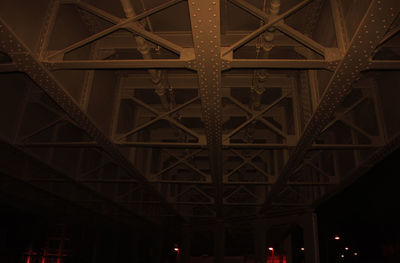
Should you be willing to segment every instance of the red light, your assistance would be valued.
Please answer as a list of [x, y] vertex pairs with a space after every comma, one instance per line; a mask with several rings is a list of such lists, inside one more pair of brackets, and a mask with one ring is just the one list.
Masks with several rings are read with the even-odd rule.
[[347, 247], [345, 247], [345, 250], [349, 250], [349, 248]]
[[344, 258], [344, 255], [342, 253], [341, 257]]
[[340, 236], [337, 235], [335, 236], [334, 237], [335, 240], [340, 240]]
[[353, 254], [356, 256], [359, 254], [356, 252]]
[[176, 248], [175, 246], [174, 251], [179, 252], [179, 248]]
[[301, 251], [304, 251], [306, 249], [303, 247], [302, 246]]

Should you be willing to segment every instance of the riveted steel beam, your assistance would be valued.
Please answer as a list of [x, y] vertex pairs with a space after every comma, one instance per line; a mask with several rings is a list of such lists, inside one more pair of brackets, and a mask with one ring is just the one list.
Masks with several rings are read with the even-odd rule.
[[[59, 50], [51, 54], [48, 58], [55, 57], [60, 56], [58, 55], [63, 55], [68, 52], [94, 41], [128, 25], [129, 24], [135, 21], [137, 21], [165, 9], [182, 1], [183, 0], [172, 0], [168, 2], [146, 11], [145, 11], [138, 15], [122, 20], [114, 25], [102, 31], [92, 35], [87, 38], [77, 42], [61, 50]], [[72, 1], [70, 2], [78, 4], [78, 1]], [[179, 47], [178, 49], [174, 51], [180, 51]], [[176, 46], [171, 46], [174, 48]]]
[[373, 69], [382, 70], [382, 69], [391, 70], [400, 69], [400, 60], [372, 60], [370, 63], [369, 69]]
[[69, 117], [83, 129], [90, 137], [94, 139], [101, 148], [122, 168], [132, 177], [134, 178], [160, 200], [161, 204], [181, 220], [184, 220], [176, 210], [164, 198], [160, 193], [153, 188], [147, 180], [132, 164], [129, 160], [125, 158], [115, 144], [105, 135], [101, 131], [84, 112], [73, 98], [49, 71], [34, 55], [16, 35], [4, 21], [0, 17], [0, 39], [2, 40], [0, 49], [9, 55], [15, 63], [19, 71], [23, 71], [47, 93], [66, 113]]
[[36, 53], [38, 54], [39, 59], [42, 59], [46, 54], [50, 40], [55, 24], [58, 13], [59, 12], [60, 2], [59, 0], [53, 0], [49, 5], [47, 10], [44, 24], [41, 28], [39, 42], [36, 49]]
[[215, 201], [217, 218], [222, 216], [222, 195], [223, 191], [222, 186], [222, 151], [221, 147], [222, 141], [222, 127], [221, 104], [221, 71], [222, 65], [220, 57], [220, 3], [216, 0], [189, 0], [188, 3], [194, 44], [195, 58], [195, 65], [198, 75], [199, 87], [199, 91], [201, 98], [203, 120], [205, 124], [206, 136], [209, 153], [211, 171], [213, 182], [215, 186]]
[[352, 38], [348, 48], [329, 81], [318, 106], [305, 128], [300, 138], [289, 159], [286, 163], [276, 183], [272, 188], [260, 212], [265, 212], [279, 194], [294, 171], [303, 158], [306, 152], [332, 117], [341, 101], [347, 96], [352, 89], [352, 83], [359, 79], [361, 71], [367, 69], [370, 64], [370, 59], [376, 47], [380, 42], [392, 22], [400, 10], [400, 4], [394, 0], [383, 1], [379, 0], [372, 0], [365, 14]]
[[291, 27], [286, 24], [282, 22], [275, 24], [275, 27], [281, 31], [283, 33], [293, 38], [302, 43], [307, 47], [308, 47], [313, 50], [319, 54], [323, 56], [325, 56], [326, 50], [326, 48], [320, 44]]
[[[73, 3], [81, 8], [102, 18], [114, 24], [118, 24], [121, 22], [123, 22], [126, 29], [132, 32], [141, 36], [147, 40], [156, 43], [165, 48], [177, 54], [182, 54], [183, 48], [155, 34], [145, 30], [142, 28], [134, 24], [128, 19], [122, 19], [113, 15], [110, 13], [95, 7], [82, 1], [77, 1]], [[163, 9], [177, 3], [177, 1], [171, 1], [172, 4], [166, 3], [165, 6], [163, 4]], [[135, 20], [135, 16], [130, 19]], [[125, 24], [126, 21], [126, 26]]]
[[242, 0], [228, 0], [231, 2], [246, 11], [264, 21], [264, 22], [268, 22], [269, 16], [262, 10], [258, 8], [246, 1]]
[[335, 61], [322, 60], [314, 59], [316, 60], [310, 59], [224, 59], [225, 63], [223, 70], [234, 68], [277, 68], [300, 69], [323, 69], [332, 70], [333, 64], [334, 66]]
[[[302, 33], [289, 26], [282, 21], [279, 22], [274, 25], [278, 29], [283, 33], [293, 38], [323, 56], [325, 55], [326, 49], [325, 47], [308, 37]], [[230, 1], [252, 14], [261, 19], [266, 23], [268, 23], [269, 17], [263, 10], [261, 10], [245, 1], [241, 0], [230, 0]]]
[[191, 60], [179, 59], [166, 59], [148, 60], [145, 59], [141, 60], [79, 60], [57, 61], [52, 61], [46, 60], [42, 62], [52, 70], [71, 69], [123, 69], [146, 68], [154, 69], [157, 68], [184, 68], [189, 67], [188, 62]]
[[336, 33], [337, 42], [339, 50], [342, 51], [342, 52], [348, 48], [348, 43], [349, 41], [345, 25], [343, 14], [342, 6], [339, 0], [330, 0], [331, 11]]
[[273, 18], [264, 25], [259, 28], [248, 35], [239, 40], [226, 49], [224, 51], [222, 55], [224, 56], [228, 54], [234, 50], [240, 47], [258, 36], [264, 32], [269, 28], [280, 22], [282, 20], [290, 15], [307, 4], [313, 0], [305, 0], [296, 5], [280, 15], [277, 16]]
[[[70, 60], [66, 61], [50, 60], [43, 60], [42, 62], [51, 70], [74, 69], [122, 69], [145, 68], [194, 68], [194, 61], [190, 58], [188, 59], [176, 59], [138, 60]], [[336, 61], [304, 59], [230, 59], [224, 58], [222, 70], [227, 70], [233, 68], [277, 68], [300, 69], [324, 69], [331, 70], [337, 62]], [[379, 67], [379, 60], [377, 64]]]

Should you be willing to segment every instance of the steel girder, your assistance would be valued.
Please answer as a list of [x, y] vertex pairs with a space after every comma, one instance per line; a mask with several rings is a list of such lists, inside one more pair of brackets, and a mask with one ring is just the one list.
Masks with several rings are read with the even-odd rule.
[[7, 23], [0, 18], [0, 36], [2, 40], [1, 44], [1, 49], [12, 58], [19, 70], [24, 72], [30, 76], [66, 113], [73, 120], [94, 139], [98, 144], [115, 162], [128, 172], [132, 177], [136, 179], [159, 198], [161, 203], [182, 220], [179, 214], [164, 198], [161, 194], [152, 187], [143, 175], [124, 157], [120, 151], [107, 136], [103, 134], [81, 108], [78, 104], [68, 93], [49, 71], [25, 45], [8, 26]]
[[383, 1], [375, 0], [370, 3], [369, 7], [352, 38], [342, 60], [338, 64], [326, 88], [317, 108], [308, 122], [295, 148], [291, 154], [277, 181], [273, 186], [268, 198], [265, 203], [261, 212], [266, 212], [273, 202], [278, 194], [285, 188], [285, 182], [293, 175], [293, 171], [296, 169], [303, 159], [307, 150], [317, 138], [323, 129], [328, 123], [342, 100], [349, 94], [352, 89], [352, 84], [360, 78], [360, 72], [368, 68], [372, 63], [370, 59], [375, 49], [400, 10], [400, 6], [398, 2], [394, 1]]
[[222, 159], [222, 127], [221, 104], [221, 75], [222, 63], [220, 57], [221, 50], [220, 39], [220, 5], [219, 1], [211, 0], [207, 1], [199, 0], [190, 0], [188, 3], [189, 7], [193, 38], [195, 57], [195, 66], [198, 74], [199, 88], [202, 104], [202, 117], [205, 124], [206, 135], [209, 152], [209, 157], [212, 177], [215, 188], [215, 196], [216, 214], [218, 218], [223, 217], [222, 204], [223, 195], [222, 178], [222, 169], [221, 165]]
[[[225, 166], [232, 166], [231, 170], [225, 173], [218, 171], [215, 173], [230, 177], [235, 172], [239, 171], [241, 167], [248, 165], [251, 169], [258, 170], [251, 158], [238, 151], [244, 150], [255, 153], [257, 149], [280, 150], [294, 150], [299, 147], [296, 143], [297, 138], [291, 138], [289, 141], [281, 143], [235, 143], [225, 139], [217, 148], [210, 148], [201, 137], [198, 143], [184, 142], [177, 142], [137, 141], [114, 141], [115, 146], [133, 149], [136, 148], [153, 148], [149, 152], [156, 151], [165, 152], [170, 157], [177, 161], [169, 166], [164, 167], [158, 172], [145, 176], [152, 183], [156, 183], [160, 190], [166, 185], [177, 186], [183, 186], [178, 194], [182, 197], [194, 192], [203, 195], [207, 195], [201, 186], [208, 185], [211, 187], [218, 177], [212, 181], [208, 179], [208, 175], [191, 164], [188, 159], [171, 151], [176, 149], [181, 150], [185, 149], [193, 153], [198, 152], [194, 149], [198, 149], [206, 152], [207, 148], [218, 152], [220, 148], [225, 152], [230, 152], [230, 156], [241, 160], [243, 162], [234, 167], [232, 163]], [[49, 69], [54, 71], [66, 69], [120, 69], [143, 68], [183, 68], [199, 70], [198, 63], [200, 59], [207, 58], [209, 54], [203, 55], [200, 53], [205, 44], [200, 42], [200, 46], [191, 47], [188, 40], [189, 32], [182, 33], [182, 36], [175, 36], [178, 44], [170, 38], [162, 36], [168, 33], [161, 33], [156, 35], [144, 33], [147, 38], [151, 40], [156, 40], [157, 43], [170, 49], [177, 53], [180, 53], [180, 59], [160, 59], [156, 61], [148, 60], [60, 60], [57, 56], [62, 57], [63, 54], [91, 41], [103, 41], [99, 46], [103, 45], [105, 51], [117, 43], [117, 46], [133, 48], [130, 42], [118, 43], [119, 38], [113, 39], [102, 38], [102, 35], [115, 29], [123, 27], [129, 21], [115, 17], [110, 14], [85, 3], [76, 1], [61, 1], [61, 4], [66, 3], [71, 3], [102, 17], [106, 20], [111, 22], [115, 25], [103, 32], [96, 34], [63, 49], [49, 52], [50, 57], [46, 58], [45, 54], [46, 49], [44, 44], [39, 48], [41, 55], [39, 61]], [[341, 56], [332, 56], [332, 53], [344, 52], [348, 46], [348, 41], [339, 37], [344, 25], [339, 23], [335, 18], [335, 26], [337, 26], [338, 49], [330, 49], [320, 45], [305, 35], [305, 33], [301, 33], [276, 20], [274, 25], [288, 35], [293, 37], [306, 46], [316, 51], [325, 55], [325, 59], [236, 59], [228, 58], [233, 52], [226, 52], [229, 48], [233, 49], [237, 48], [241, 45], [248, 45], [255, 49], [256, 47], [255, 41], [244, 43], [256, 35], [251, 31], [247, 36], [243, 32], [238, 36], [232, 36], [222, 35], [219, 41], [222, 42], [222, 53], [227, 54], [221, 58], [216, 56], [215, 58], [220, 60], [222, 65], [214, 64], [207, 60], [210, 69], [214, 66], [218, 67], [219, 72], [237, 68], [241, 69], [268, 68], [295, 69], [323, 69], [331, 71], [335, 71]], [[236, 194], [245, 194], [252, 185], [257, 185], [269, 187], [274, 184], [275, 178], [270, 177], [272, 180], [247, 182], [246, 181], [222, 180], [222, 185], [218, 184], [216, 188], [216, 193], [221, 193], [223, 185], [225, 189], [230, 186], [240, 186], [236, 188], [231, 187], [233, 193], [228, 193], [225, 199]], [[95, 141], [65, 142], [60, 141], [52, 142], [40, 142], [31, 141], [20, 144], [28, 147], [35, 148], [80, 147], [102, 148], [102, 146]], [[323, 144], [313, 142], [305, 148], [308, 150], [331, 150], [372, 149], [383, 146], [379, 143], [371, 144], [349, 144], [331, 143]], [[168, 174], [168, 170], [174, 167], [182, 164], [186, 165], [189, 171], [196, 175], [201, 175], [208, 180], [174, 180], [162, 178], [161, 177]], [[137, 98], [132, 99], [143, 108], [148, 110], [154, 115], [156, 120], [171, 120], [176, 123], [173, 116], [179, 109], [174, 109], [168, 112], [163, 112], [158, 108], [142, 101]], [[398, 61], [374, 60], [369, 59], [368, 65], [359, 68], [358, 72], [363, 70], [388, 68], [399, 69]], [[284, 183], [284, 185], [290, 186], [288, 192], [296, 194], [294, 187], [301, 186], [329, 186], [337, 184], [339, 182], [327, 181], [316, 181], [302, 182], [291, 180]], [[204, 79], [211, 75], [211, 71], [200, 76], [199, 85], [203, 103], [218, 102], [218, 98], [207, 97], [204, 91], [211, 93], [216, 90], [205, 88]], [[232, 1], [253, 14], [258, 13], [258, 17], [267, 22], [268, 18], [265, 13], [247, 3], [246, 1], [238, 0]], [[116, 180], [89, 178], [82, 178], [77, 182], [84, 183], [96, 182], [106, 184], [112, 181], [123, 184], [134, 184], [134, 180]], [[178, 205], [187, 206], [205, 205], [212, 207], [217, 204], [212, 197], [208, 202], [191, 202], [175, 200], [169, 200], [169, 203]], [[267, 128], [263, 130], [272, 130], [285, 139], [288, 137], [285, 130], [272, 125], [268, 122], [262, 120]], [[260, 206], [259, 201], [249, 204], [245, 203], [231, 202], [228, 200], [224, 200], [217, 205], [217, 210], [220, 210], [221, 205], [252, 206]], [[299, 166], [295, 166], [294, 171], [296, 172], [302, 167], [306, 166], [322, 174], [326, 173], [311, 161], [307, 160]], [[227, 90], [233, 87], [242, 87], [249, 84], [241, 84], [246, 82], [231, 80], [230, 83], [235, 82], [234, 85], [224, 85], [224, 78], [221, 82], [213, 82], [210, 84], [216, 84]], [[234, 104], [243, 110], [242, 115], [246, 118], [251, 118], [259, 113], [239, 103]], [[150, 89], [149, 87], [138, 83], [136, 77], [132, 77], [130, 90], [141, 89]], [[197, 82], [189, 81], [173, 87], [177, 89], [187, 89], [188, 86], [197, 88]], [[193, 33], [199, 33], [194, 30], [195, 25], [199, 26], [198, 18], [193, 16], [198, 10], [192, 8], [191, 15]], [[11, 64], [0, 64], [0, 71], [3, 70], [4, 72], [13, 71], [18, 68]], [[299, 204], [280, 201], [270, 203], [276, 206], [299, 206]], [[309, 1], [305, 1], [296, 6], [283, 14], [279, 19], [298, 9]], [[155, 122], [154, 120], [139, 127], [135, 128], [127, 133], [133, 133], [138, 131], [142, 128], [146, 127]], [[199, 134], [193, 133], [191, 126], [185, 127], [182, 124], [180, 127], [184, 129], [199, 139]], [[208, 136], [210, 130], [216, 127], [215, 123], [206, 126]], [[222, 89], [223, 97], [229, 100], [232, 96]], [[265, 177], [268, 177], [267, 171], [263, 170], [258, 172]], [[196, 117], [202, 113], [200, 109], [192, 113]], [[142, 18], [155, 10], [150, 9], [147, 13], [140, 14]], [[151, 204], [157, 201], [143, 201], [143, 204]], [[166, 5], [177, 3], [180, 1], [168, 1]], [[259, 33], [269, 26], [265, 26], [255, 32]], [[123, 201], [126, 203], [137, 203], [142, 201]], [[213, 143], [218, 140], [211, 140], [207, 135], [207, 141]], [[122, 95], [122, 98], [129, 100], [129, 96]], [[353, 129], [357, 129], [356, 125], [350, 123]], [[133, 28], [130, 28], [132, 32], [140, 33]], [[258, 199], [262, 200], [263, 196], [257, 194]], [[201, 5], [201, 10], [208, 10], [208, 5], [205, 9]], [[218, 115], [211, 115], [212, 118], [218, 118]], [[243, 131], [246, 123], [240, 126]], [[258, 157], [263, 157], [261, 153], [254, 156]], [[208, 21], [201, 17], [202, 23]], [[391, 35], [389, 33], [380, 43]], [[203, 116], [207, 116], [203, 107]], [[337, 3], [337, 0], [332, 0], [331, 3]], [[191, 104], [189, 100], [184, 105]], [[116, 136], [118, 140], [125, 133], [120, 136]], [[200, 0], [194, 1], [196, 5]], [[49, 32], [52, 30], [48, 29], [44, 32]], [[332, 5], [332, 13], [335, 9]], [[213, 110], [219, 108], [213, 106]], [[249, 186], [249, 188], [245, 188], [241, 186]], [[228, 107], [223, 110], [229, 111]], [[193, 187], [194, 183], [199, 186]], [[391, 33], [395, 34], [396, 29]], [[223, 46], [230, 46], [228, 49]], [[200, 36], [200, 40], [205, 41]], [[295, 45], [290, 42], [290, 46]], [[304, 88], [308, 85], [304, 83]], [[212, 53], [207, 50], [204, 52]], [[189, 6], [192, 3], [188, 1]], [[56, 11], [52, 12], [53, 16]], [[192, 56], [196, 53], [196, 57]], [[212, 2], [207, 3], [212, 5]], [[342, 38], [345, 38], [344, 33]], [[231, 116], [236, 116], [235, 113]], [[161, 6], [155, 8], [161, 8]]]

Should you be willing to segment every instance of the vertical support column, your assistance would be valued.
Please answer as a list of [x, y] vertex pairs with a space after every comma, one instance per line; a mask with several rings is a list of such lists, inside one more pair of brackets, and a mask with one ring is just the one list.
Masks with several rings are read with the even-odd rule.
[[217, 220], [214, 231], [215, 231], [214, 236], [214, 263], [223, 263], [224, 261], [225, 241], [225, 226], [223, 221], [221, 220]]
[[221, 59], [220, 36], [220, 1], [214, 0], [188, 0], [195, 53], [195, 65], [198, 74], [199, 90], [202, 106], [202, 121], [204, 121], [209, 155], [211, 172], [215, 189], [215, 195], [216, 213], [218, 218], [222, 218], [222, 169], [221, 165], [222, 159], [222, 125], [221, 102], [221, 72], [222, 64]]
[[315, 213], [308, 213], [302, 217], [301, 223], [303, 230], [304, 236], [305, 258], [305, 262], [308, 263], [319, 263], [319, 251], [317, 217]]
[[182, 244], [180, 252], [181, 259], [181, 263], [190, 263], [191, 253], [191, 241], [192, 229], [191, 225], [186, 224], [184, 225], [183, 226], [181, 232], [182, 236], [181, 239], [182, 240]]
[[265, 263], [266, 261], [266, 224], [265, 219], [257, 219], [253, 224], [253, 229], [255, 256], [255, 263]]

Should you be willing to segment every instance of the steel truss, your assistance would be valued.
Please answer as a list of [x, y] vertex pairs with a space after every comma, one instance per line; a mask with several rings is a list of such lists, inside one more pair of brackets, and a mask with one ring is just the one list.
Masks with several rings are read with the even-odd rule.
[[[167, 216], [224, 218], [239, 214], [276, 213], [275, 208], [290, 209], [315, 205], [367, 169], [368, 161], [375, 162], [398, 147], [398, 135], [388, 140], [384, 127], [376, 86], [371, 78], [359, 79], [370, 70], [399, 69], [399, 60], [375, 60], [372, 55], [399, 32], [399, 27], [392, 28], [385, 34], [400, 9], [395, 1], [372, 1], [353, 37], [349, 39], [339, 1], [329, 0], [338, 48], [325, 47], [308, 35], [293, 28], [286, 21], [312, 1], [303, 1], [274, 17], [243, 0], [228, 1], [262, 20], [262, 26], [251, 32], [232, 34], [222, 34], [219, 1], [187, 0], [192, 32], [169, 34], [151, 32], [133, 23], [186, 1], [172, 0], [129, 18], [120, 18], [83, 1], [52, 1], [37, 50], [31, 51], [6, 22], [0, 19], [1, 48], [13, 61], [0, 64], [0, 72], [23, 71], [49, 95], [59, 108], [54, 108], [42, 103], [47, 110], [53, 112], [57, 117], [11, 142], [30, 154], [45, 148], [48, 152], [46, 165], [53, 165], [51, 155], [59, 149], [75, 149], [80, 155], [78, 162], [84, 163], [86, 151], [96, 152], [101, 156], [98, 164], [78, 173], [73, 178], [74, 184], [96, 194], [110, 186], [112, 195], [101, 197], [124, 211], [149, 218]], [[117, 96], [109, 133], [99, 128], [88, 113], [89, 98], [93, 85], [93, 74], [96, 69], [118, 70], [131, 69], [188, 69], [191, 73], [184, 77], [169, 75], [167, 79], [172, 83], [169, 98], [182, 98], [179, 103], [172, 103], [168, 109], [162, 108], [156, 97], [141, 95], [152, 88], [145, 81], [125, 73], [118, 74]], [[59, 10], [64, 5], [73, 5], [113, 25], [58, 50], [49, 50], [49, 42]], [[282, 76], [270, 74], [270, 83], [264, 83], [270, 97], [261, 108], [256, 108], [235, 93], [236, 89], [250, 88], [254, 81], [253, 77], [236, 76], [230, 73], [232, 69], [280, 69], [293, 70], [294, 74]], [[256, 49], [259, 36], [271, 29], [276, 29], [277, 46], [289, 45], [297, 50], [307, 49], [302, 59], [239, 58], [235, 55], [243, 48]], [[138, 48], [125, 33], [116, 33], [120, 29], [124, 29], [147, 40], [153, 48], [161, 48], [173, 53], [176, 58], [148, 59], [107, 59], [108, 55], [119, 48]], [[84, 102], [77, 102], [55, 76], [59, 71], [86, 70]], [[378, 131], [374, 132], [359, 123], [355, 117], [357, 109], [366, 103], [372, 105], [372, 122], [377, 123]], [[82, 130], [80, 138], [67, 140], [57, 137], [57, 131], [67, 125], [72, 125]], [[93, 45], [91, 59], [69, 59], [68, 54], [88, 45]], [[346, 152], [354, 161], [354, 168], [348, 175], [340, 169], [340, 152]], [[61, 178], [30, 178], [28, 182], [36, 184], [58, 183], [67, 181]], [[319, 87], [317, 75], [321, 70], [331, 74], [326, 88]], [[339, 141], [339, 125], [349, 133], [348, 141]], [[37, 136], [52, 129], [55, 137], [45, 140]], [[135, 112], [132, 116], [122, 116], [125, 107]], [[133, 121], [122, 130], [121, 123], [132, 117]], [[355, 99], [344, 105], [343, 100], [354, 93]], [[98, 201], [73, 199], [77, 203], [94, 203]], [[203, 124], [191, 125], [189, 119]], [[304, 90], [310, 90], [310, 95], [304, 94]]]

